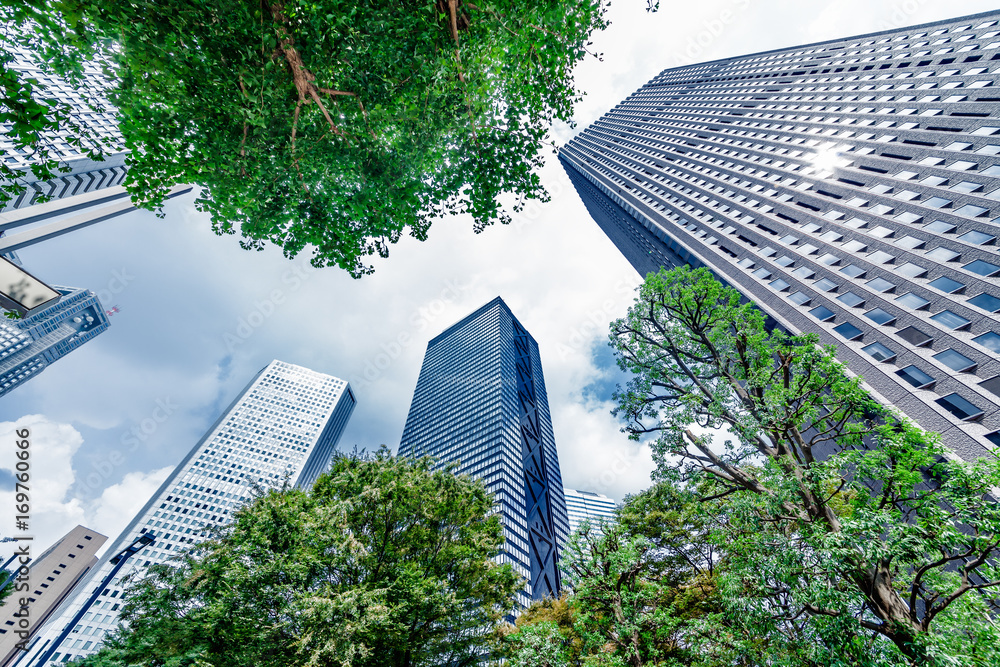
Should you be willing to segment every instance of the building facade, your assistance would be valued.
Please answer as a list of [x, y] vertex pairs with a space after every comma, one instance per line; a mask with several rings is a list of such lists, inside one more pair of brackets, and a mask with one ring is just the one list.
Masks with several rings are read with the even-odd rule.
[[[98, 561], [96, 553], [109, 538], [82, 526], [77, 526], [55, 544], [43, 553], [29, 566], [28, 586], [24, 591], [14, 590], [0, 609], [0, 667], [6, 667], [13, 662], [20, 643], [27, 642]], [[20, 600], [26, 597], [29, 604], [27, 615], [21, 606]], [[22, 619], [27, 621], [29, 627], [24, 631], [21, 626]]]
[[944, 443], [966, 460], [982, 456], [1000, 446], [1000, 375], [1000, 128], [1000, 11], [957, 19], [665, 70], [576, 137], [559, 154], [566, 171], [594, 219], [641, 274], [681, 264], [707, 267], [722, 281], [736, 288], [788, 332], [817, 332], [822, 342], [836, 344], [839, 358], [864, 379], [875, 397], [897, 408], [927, 430], [941, 432]]
[[[57, 100], [69, 109], [70, 123], [86, 130], [90, 137], [78, 144], [70, 142], [73, 132], [43, 135], [41, 139], [42, 147], [54, 158], [60, 160], [68, 171], [62, 172], [53, 180], [40, 181], [31, 170], [35, 163], [33, 152], [17, 148], [11, 138], [12, 123], [0, 123], [0, 155], [8, 167], [23, 174], [20, 184], [26, 186], [22, 192], [0, 206], [0, 213], [32, 206], [41, 198], [56, 199], [73, 196], [121, 185], [126, 175], [125, 159], [127, 155], [114, 110], [105, 96], [108, 84], [101, 70], [102, 62], [88, 63], [85, 68], [83, 87], [75, 87], [38, 67], [32, 54], [21, 47], [3, 44], [4, 50], [12, 59], [6, 66], [24, 78], [34, 80], [39, 97]], [[93, 160], [87, 149], [103, 147], [104, 161]], [[0, 33], [0, 45], [4, 39]]]
[[126, 567], [110, 582], [84, 618], [56, 648], [48, 664], [63, 663], [98, 651], [106, 634], [117, 627], [123, 589], [120, 581], [133, 571], [167, 561], [180, 550], [204, 540], [210, 527], [227, 524], [238, 506], [252, 498], [255, 487], [269, 488], [280, 487], [286, 480], [295, 487], [308, 488], [326, 468], [357, 401], [348, 383], [335, 377], [276, 360], [259, 372], [165, 481], [109, 549], [72, 601], [64, 605], [16, 665], [36, 665], [113, 567], [110, 558], [141, 535], [152, 531], [156, 542], [135, 555]]
[[559, 554], [569, 529], [558, 458], [537, 343], [518, 321], [499, 296], [429, 341], [399, 447], [399, 456], [434, 456], [440, 463], [459, 462], [458, 471], [482, 479], [495, 497], [504, 528], [505, 545], [497, 561], [510, 564], [527, 581], [517, 600], [524, 608], [534, 599], [560, 595]]
[[594, 492], [565, 488], [564, 493], [567, 510], [570, 532], [575, 532], [583, 521], [588, 521], [593, 528], [598, 529], [602, 522], [609, 522], [614, 520], [614, 514], [616, 507], [616, 502], [607, 496]]
[[55, 288], [62, 296], [41, 307], [33, 309], [23, 318], [15, 320], [0, 317], [0, 397], [37, 375], [49, 365], [103, 332], [109, 327], [109, 318], [95, 294], [89, 290], [66, 288]]

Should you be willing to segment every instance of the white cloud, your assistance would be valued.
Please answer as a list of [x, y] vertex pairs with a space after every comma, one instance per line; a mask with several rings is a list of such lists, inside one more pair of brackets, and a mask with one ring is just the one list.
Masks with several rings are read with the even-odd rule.
[[[85, 444], [82, 436], [72, 425], [53, 421], [42, 415], [24, 416], [13, 422], [0, 422], [0, 442], [9, 443], [0, 462], [0, 468], [13, 474], [17, 472], [13, 443], [20, 438], [17, 431], [28, 430], [30, 478], [27, 482], [30, 508], [29, 529], [25, 531], [15, 530], [13, 511], [18, 488], [0, 491], [0, 506], [11, 509], [11, 516], [2, 528], [3, 535], [33, 535], [34, 553], [39, 554], [77, 525], [83, 525], [114, 539], [164, 480], [173, 467], [165, 468], [148, 473], [131, 472], [119, 483], [106, 487], [99, 497], [85, 502], [69, 493], [77, 481], [77, 472], [72, 465], [73, 457]], [[12, 552], [12, 547], [5, 545], [4, 553]]]

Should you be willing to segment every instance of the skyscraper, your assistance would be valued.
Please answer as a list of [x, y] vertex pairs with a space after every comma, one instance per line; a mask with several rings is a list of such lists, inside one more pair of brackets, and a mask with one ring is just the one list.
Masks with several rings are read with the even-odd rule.
[[[60, 160], [67, 171], [48, 181], [40, 181], [32, 171], [36, 156], [30, 151], [17, 150], [11, 138], [12, 124], [0, 122], [0, 153], [9, 168], [24, 173], [20, 183], [26, 186], [23, 192], [1, 206], [0, 211], [25, 208], [34, 205], [40, 196], [56, 199], [78, 195], [121, 185], [126, 174], [125, 159], [127, 155], [114, 111], [104, 94], [108, 86], [98, 62], [86, 64], [83, 88], [75, 89], [59, 78], [48, 73], [39, 68], [32, 54], [22, 48], [5, 44], [0, 32], [0, 44], [13, 59], [6, 65], [12, 70], [37, 82], [39, 97], [55, 100], [68, 106], [71, 124], [86, 128], [93, 138], [105, 146], [105, 161], [96, 161], [90, 158], [85, 148], [91, 147], [87, 140], [80, 145], [69, 142], [69, 133], [47, 134], [42, 136], [41, 144], [54, 157]], [[93, 100], [93, 108], [87, 101]]]
[[1000, 229], [1000, 105], [1000, 11], [963, 18], [665, 70], [576, 137], [559, 153], [562, 163], [592, 216], [640, 274], [682, 264], [707, 267], [790, 332], [817, 332], [822, 342], [837, 344], [839, 358], [864, 379], [876, 397], [895, 406], [968, 460], [1000, 446], [1000, 257], [996, 248]]
[[568, 515], [570, 533], [575, 532], [583, 521], [589, 521], [593, 528], [598, 528], [601, 522], [613, 520], [616, 507], [615, 501], [605, 495], [594, 492], [577, 490], [565, 488], [564, 492]]
[[459, 462], [459, 471], [481, 479], [495, 496], [506, 540], [498, 561], [510, 563], [527, 581], [518, 601], [523, 606], [546, 596], [558, 597], [560, 588], [559, 551], [569, 533], [559, 465], [538, 346], [499, 296], [429, 341], [401, 440], [399, 456], [433, 456], [442, 463]]
[[36, 375], [52, 363], [106, 330], [109, 326], [109, 319], [95, 294], [89, 290], [66, 288], [55, 288], [61, 296], [38, 308], [33, 309], [23, 319], [15, 320], [0, 318], [0, 397]]
[[152, 531], [156, 542], [138, 553], [130, 564], [107, 587], [83, 619], [57, 647], [49, 664], [64, 662], [96, 652], [102, 644], [103, 637], [117, 626], [123, 588], [120, 581], [132, 571], [165, 562], [181, 549], [204, 540], [209, 527], [228, 523], [236, 507], [251, 498], [255, 486], [278, 487], [286, 480], [298, 487], [309, 487], [326, 468], [356, 403], [349, 385], [338, 378], [275, 360], [258, 373], [165, 481], [109, 549], [72, 601], [64, 605], [17, 665], [35, 665], [112, 568], [111, 557], [142, 534]]

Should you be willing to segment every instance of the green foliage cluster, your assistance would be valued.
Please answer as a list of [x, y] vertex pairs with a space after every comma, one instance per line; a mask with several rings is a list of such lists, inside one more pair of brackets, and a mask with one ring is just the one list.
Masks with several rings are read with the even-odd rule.
[[482, 484], [449, 468], [435, 471], [431, 460], [395, 459], [384, 449], [371, 457], [338, 457], [310, 491], [286, 489], [268, 493], [241, 509], [217, 538], [204, 543], [173, 565], [153, 566], [149, 575], [132, 584], [123, 616], [126, 625], [101, 651], [79, 663], [88, 666], [261, 666], [414, 667], [439, 664], [472, 665], [497, 642], [503, 617], [512, 609], [514, 593], [521, 583], [510, 566], [493, 562], [503, 540], [499, 518], [493, 511], [493, 499]]
[[[1000, 510], [994, 496], [1000, 485], [1000, 461], [992, 457], [973, 462], [958, 461], [932, 436], [874, 400], [815, 335], [793, 336], [768, 328], [761, 313], [703, 270], [684, 268], [649, 275], [627, 316], [611, 324], [611, 343], [621, 367], [633, 377], [616, 395], [618, 413], [632, 438], [655, 436], [656, 486], [628, 500], [602, 534], [587, 528], [572, 541], [564, 567], [573, 573], [569, 606], [582, 656], [551, 665], [779, 665], [783, 666], [1000, 665], [1000, 567]], [[506, 638], [512, 650], [521, 646], [518, 632]]]
[[[130, 154], [127, 186], [135, 202], [150, 209], [161, 206], [170, 187], [181, 182], [203, 186], [197, 204], [211, 215], [218, 233], [239, 233], [247, 250], [277, 243], [290, 258], [310, 246], [314, 266], [339, 265], [356, 277], [372, 270], [364, 261], [371, 255], [385, 256], [404, 230], [423, 241], [433, 220], [447, 214], [470, 214], [476, 230], [511, 217], [498, 198], [511, 194], [515, 213], [527, 200], [548, 198], [536, 172], [553, 121], [572, 123], [572, 107], [582, 96], [573, 83], [572, 67], [587, 53], [588, 36], [606, 26], [604, 0], [485, 0], [260, 0], [252, 3], [217, 0], [126, 0], [112, 3], [94, 0], [32, 0], [32, 20], [42, 23], [49, 42], [85, 56], [105, 37], [115, 43], [104, 50], [114, 59], [117, 84], [111, 95]], [[48, 131], [58, 119], [26, 106], [17, 116]], [[9, 88], [8, 95], [30, 106], [31, 96]]]
[[[59, 134], [70, 145], [91, 159], [102, 160], [104, 153], [112, 147], [75, 114], [72, 106], [48, 94], [46, 86], [35, 77], [27, 76], [11, 65], [16, 60], [9, 47], [19, 47], [34, 53], [47, 70], [57, 75], [74, 88], [85, 104], [95, 111], [102, 110], [98, 96], [84, 84], [84, 63], [100, 57], [100, 44], [79, 12], [57, 0], [20, 0], [0, 3], [0, 105], [0, 123], [8, 128], [5, 133], [7, 139], [13, 142], [13, 150], [30, 157], [32, 166], [30, 175], [4, 161], [0, 161], [0, 207], [23, 193], [27, 176], [40, 181], [50, 180], [69, 170], [52, 147], [50, 139]], [[42, 203], [46, 198], [41, 195], [35, 200]]]

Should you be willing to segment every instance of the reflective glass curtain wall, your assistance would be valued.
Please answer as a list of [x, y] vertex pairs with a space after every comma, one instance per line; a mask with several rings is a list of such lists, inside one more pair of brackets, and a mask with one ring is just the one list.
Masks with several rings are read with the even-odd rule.
[[528, 581], [518, 600], [522, 606], [546, 596], [558, 596], [560, 588], [559, 552], [568, 534], [568, 523], [558, 460], [537, 343], [520, 324], [499, 296], [429, 342], [403, 433], [399, 456], [433, 456], [442, 463], [460, 461], [459, 471], [483, 479], [496, 498], [506, 541], [498, 561], [510, 563]]

